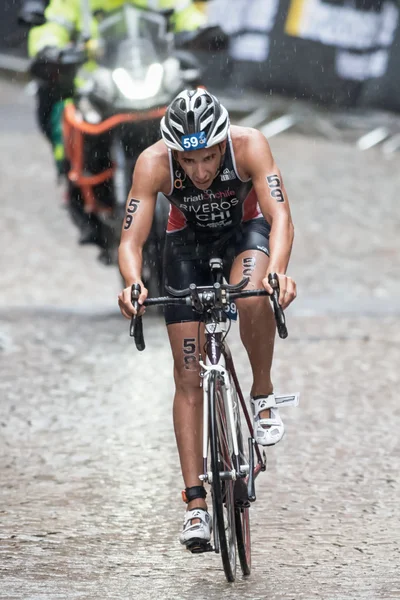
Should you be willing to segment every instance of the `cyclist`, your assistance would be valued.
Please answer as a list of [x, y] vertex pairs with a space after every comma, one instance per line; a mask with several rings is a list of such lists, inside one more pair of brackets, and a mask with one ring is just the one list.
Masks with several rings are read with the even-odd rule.
[[[215, 96], [202, 89], [180, 92], [169, 106], [161, 123], [162, 140], [149, 147], [140, 155], [135, 168], [119, 250], [119, 266], [126, 285], [118, 299], [121, 312], [128, 319], [134, 312], [130, 297], [132, 283], [139, 283], [142, 288], [139, 304], [148, 296], [141, 277], [142, 249], [150, 230], [158, 192], [162, 192], [171, 202], [164, 254], [165, 283], [175, 288], [187, 288], [192, 281], [199, 285], [211, 285], [208, 262], [212, 256], [222, 256], [230, 283], [238, 283], [245, 275], [250, 278], [248, 288], [265, 288], [269, 293], [268, 273], [278, 273], [280, 288], [280, 303], [285, 309], [297, 295], [295, 281], [286, 275], [294, 234], [288, 200], [279, 169], [276, 165], [265, 137], [255, 129], [230, 125], [228, 112]], [[166, 307], [165, 316], [174, 363], [175, 393], [173, 410], [174, 426], [184, 482], [186, 487], [184, 497], [188, 504], [180, 540], [183, 545], [195, 539], [210, 540], [210, 518], [205, 500], [206, 493], [197, 476], [202, 472], [202, 392], [200, 385], [198, 357], [202, 347], [197, 345], [198, 323], [190, 306]], [[270, 374], [276, 326], [267, 296], [236, 301], [240, 319], [240, 336], [249, 356], [253, 377], [251, 404], [253, 409], [256, 442], [268, 446], [280, 441], [284, 433], [284, 425], [276, 406]]]

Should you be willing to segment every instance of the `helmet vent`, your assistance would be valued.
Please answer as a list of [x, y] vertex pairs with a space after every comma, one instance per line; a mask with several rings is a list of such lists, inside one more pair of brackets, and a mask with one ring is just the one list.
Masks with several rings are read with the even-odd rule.
[[193, 111], [191, 110], [187, 112], [187, 118], [188, 128], [189, 132], [194, 132], [195, 130], [195, 116]]
[[203, 121], [207, 120], [207, 118], [213, 115], [213, 110], [211, 106], [209, 106], [207, 110], [203, 113], [202, 118]]
[[207, 138], [209, 134], [211, 129], [211, 122], [209, 123], [201, 129], [203, 130], [201, 131], [205, 131]]
[[214, 135], [217, 136], [226, 128], [226, 123], [224, 122], [216, 129], [218, 130], [216, 130]]
[[172, 137], [169, 133], [164, 130], [163, 133], [163, 134], [169, 141], [173, 143], [174, 141]]

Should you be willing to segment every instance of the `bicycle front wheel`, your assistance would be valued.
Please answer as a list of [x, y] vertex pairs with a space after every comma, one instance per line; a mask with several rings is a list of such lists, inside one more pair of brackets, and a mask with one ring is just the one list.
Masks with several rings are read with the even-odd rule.
[[234, 483], [233, 479], [229, 478], [234, 469], [232, 461], [232, 435], [230, 435], [229, 423], [226, 412], [225, 396], [221, 378], [218, 372], [214, 371], [210, 374], [208, 393], [208, 398], [210, 413], [210, 446], [212, 481], [211, 485], [213, 509], [214, 532], [216, 547], [220, 552], [226, 579], [230, 582], [235, 581], [236, 571], [236, 541]]
[[[244, 576], [250, 575], [251, 569], [251, 547], [250, 524], [250, 504], [247, 493], [247, 487], [243, 479], [237, 479], [235, 483], [235, 523], [238, 552], [242, 572]], [[239, 402], [234, 382], [231, 379], [231, 384], [233, 404], [234, 416], [236, 427], [236, 434], [238, 446], [240, 467], [249, 466], [248, 453], [248, 448], [245, 447], [241, 425]]]

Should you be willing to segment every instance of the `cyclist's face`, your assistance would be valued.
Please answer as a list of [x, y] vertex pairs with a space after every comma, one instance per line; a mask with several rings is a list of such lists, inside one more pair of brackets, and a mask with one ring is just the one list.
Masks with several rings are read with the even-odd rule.
[[182, 152], [182, 151], [176, 153], [176, 157], [179, 164], [197, 188], [204, 190], [208, 189], [213, 181], [218, 171], [221, 162], [221, 158], [225, 151], [226, 145], [226, 141], [210, 148]]

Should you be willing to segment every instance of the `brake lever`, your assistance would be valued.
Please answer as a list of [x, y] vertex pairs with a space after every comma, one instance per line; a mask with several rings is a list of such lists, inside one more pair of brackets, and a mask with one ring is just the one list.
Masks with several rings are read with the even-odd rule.
[[287, 338], [288, 334], [284, 312], [279, 302], [279, 294], [280, 290], [279, 285], [279, 281], [278, 277], [276, 273], [270, 273], [268, 276], [268, 281], [273, 290], [271, 298], [273, 304], [274, 312], [278, 333], [280, 338], [283, 339]]
[[143, 351], [145, 349], [145, 345], [143, 332], [143, 328], [142, 317], [137, 314], [139, 307], [138, 299], [141, 291], [141, 285], [136, 283], [131, 285], [131, 300], [134, 308], [136, 312], [131, 318], [130, 331], [130, 336], [134, 337], [136, 346], [139, 351]]
[[132, 315], [131, 319], [130, 330], [130, 336], [133, 337], [135, 336], [135, 330], [137, 319], [138, 304], [138, 300], [140, 293], [140, 285], [138, 284], [132, 284], [131, 289], [131, 301], [136, 313]]

